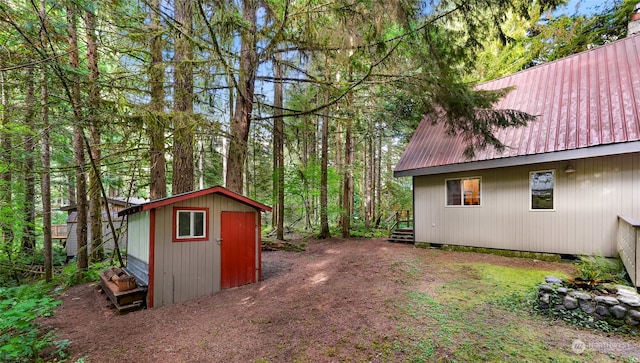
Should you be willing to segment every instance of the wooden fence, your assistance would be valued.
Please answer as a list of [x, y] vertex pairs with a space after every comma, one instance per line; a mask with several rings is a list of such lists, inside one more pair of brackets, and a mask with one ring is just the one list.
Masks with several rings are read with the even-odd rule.
[[617, 249], [632, 282], [636, 287], [640, 286], [640, 252], [640, 222], [629, 217], [618, 216], [617, 245]]

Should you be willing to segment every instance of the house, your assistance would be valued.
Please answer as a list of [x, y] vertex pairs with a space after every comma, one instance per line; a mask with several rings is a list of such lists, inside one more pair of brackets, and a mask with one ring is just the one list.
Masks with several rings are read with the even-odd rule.
[[119, 212], [118, 216], [127, 216], [128, 230], [127, 271], [135, 275], [139, 283], [148, 286], [147, 307], [158, 307], [214, 293], [223, 289], [256, 282], [261, 279], [261, 211], [271, 211], [269, 207], [216, 185], [210, 188], [177, 195], [130, 207]]
[[[121, 250], [125, 250], [127, 246], [126, 229], [126, 220], [117, 216], [118, 212], [132, 205], [146, 202], [147, 200], [135, 197], [131, 197], [127, 198], [123, 197], [112, 196], [107, 198], [108, 208], [114, 228], [116, 231], [118, 245]], [[67, 253], [67, 259], [69, 260], [76, 256], [78, 247], [77, 238], [77, 208], [76, 204], [71, 204], [66, 206], [63, 206], [59, 209], [68, 213], [66, 228], [67, 234], [64, 246]], [[114, 250], [116, 243], [109, 222], [107, 211], [107, 206], [103, 201], [102, 206], [102, 231], [103, 247], [106, 253], [110, 253]], [[90, 254], [92, 246], [90, 242], [91, 234], [91, 224], [88, 218], [87, 225], [87, 239], [88, 237], [87, 248], [88, 254]], [[54, 228], [61, 228], [61, 225]]]
[[446, 135], [444, 127], [426, 117], [417, 128], [394, 172], [395, 177], [413, 177], [415, 225], [415, 241], [420, 242], [563, 254], [579, 254], [615, 256], [619, 250], [632, 279], [640, 278], [640, 253], [636, 253], [640, 244], [640, 202], [640, 36], [632, 36], [600, 47], [479, 85], [479, 89], [495, 90], [510, 87], [515, 88], [495, 105], [495, 109], [516, 109], [537, 117], [526, 126], [497, 130], [496, 137], [508, 147], [502, 152], [492, 148], [477, 152], [473, 158], [465, 158], [463, 152], [465, 145], [461, 137]]

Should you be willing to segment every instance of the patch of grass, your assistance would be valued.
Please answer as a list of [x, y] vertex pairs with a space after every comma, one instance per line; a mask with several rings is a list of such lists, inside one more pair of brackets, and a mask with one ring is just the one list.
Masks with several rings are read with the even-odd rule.
[[[535, 289], [547, 275], [566, 276], [563, 272], [510, 267], [480, 263], [459, 263], [446, 266], [453, 280], [443, 285], [435, 292], [416, 291], [408, 288], [404, 299], [398, 299], [397, 337], [392, 345], [386, 344], [386, 357], [391, 359], [394, 352], [403, 355], [405, 361], [415, 362], [438, 361], [535, 361], [562, 362], [609, 361], [609, 357], [593, 352], [586, 352], [580, 355], [573, 354], [569, 347], [548, 345], [545, 331], [539, 328], [539, 319], [531, 314], [530, 304], [535, 298]], [[425, 267], [414, 261], [394, 264], [395, 271], [405, 274], [405, 279], [410, 279], [425, 273]]]
[[421, 274], [420, 266], [420, 262], [417, 258], [413, 260], [400, 260], [392, 262], [390, 265], [391, 270], [399, 275], [399, 277], [396, 281], [406, 285], [411, 283], [419, 278]]
[[440, 296], [443, 300], [464, 302], [474, 305], [494, 301], [510, 295], [524, 294], [530, 291], [544, 281], [544, 276], [553, 275], [566, 279], [566, 274], [559, 271], [549, 271], [526, 268], [509, 267], [485, 263], [475, 263], [473, 264], [456, 264], [455, 269], [459, 271], [458, 275], [467, 277], [455, 280], [440, 287]]
[[544, 344], [544, 338], [536, 329], [529, 329], [526, 320], [519, 316], [486, 304], [474, 306], [454, 301], [443, 302], [425, 292], [409, 292], [405, 306], [407, 314], [412, 317], [413, 323], [409, 320], [408, 325], [413, 327], [403, 331], [406, 337], [421, 337], [417, 342], [407, 339], [403, 340], [404, 350], [408, 352], [411, 361], [420, 362], [451, 357], [459, 361], [553, 361], [558, 358], [559, 361], [580, 362], [585, 356], [579, 357]]

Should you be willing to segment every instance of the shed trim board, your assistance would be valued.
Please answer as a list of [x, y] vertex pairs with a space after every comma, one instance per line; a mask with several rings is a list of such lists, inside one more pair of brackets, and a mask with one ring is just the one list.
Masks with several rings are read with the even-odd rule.
[[262, 262], [261, 257], [262, 241], [261, 236], [262, 236], [261, 232], [261, 228], [262, 224], [261, 219], [262, 216], [261, 213], [256, 213], [257, 215], [257, 227], [256, 225], [258, 239], [257, 244], [259, 251], [255, 252], [258, 254], [258, 280], [256, 281], [262, 281]]
[[149, 268], [148, 275], [149, 285], [147, 301], [147, 305], [149, 308], [153, 308], [154, 304], [155, 278], [155, 234], [156, 210], [152, 208], [149, 212]]

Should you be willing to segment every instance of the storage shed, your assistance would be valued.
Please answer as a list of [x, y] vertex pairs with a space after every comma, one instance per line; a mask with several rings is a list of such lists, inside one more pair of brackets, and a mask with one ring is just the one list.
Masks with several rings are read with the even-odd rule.
[[[67, 254], [67, 260], [69, 260], [76, 256], [78, 251], [77, 224], [77, 212], [73, 211], [67, 218], [67, 228], [68, 234], [66, 240], [65, 247]], [[102, 229], [103, 249], [106, 254], [112, 254], [115, 248], [115, 239], [109, 225], [109, 220], [107, 214], [103, 212], [102, 221]], [[115, 228], [118, 240], [118, 246], [123, 252], [127, 246], [127, 236], [122, 234], [126, 228], [126, 223], [123, 222], [123, 219], [118, 217], [116, 213], [111, 213], [111, 220]], [[89, 221], [87, 223], [87, 253], [91, 254], [92, 245], [91, 240], [91, 225]]]
[[[125, 233], [126, 227], [126, 223], [122, 218], [118, 218], [116, 213], [130, 206], [145, 203], [147, 200], [135, 197], [121, 197], [113, 196], [107, 198], [108, 209], [111, 214], [111, 219], [117, 234], [119, 248], [124, 251], [127, 246], [127, 239]], [[67, 224], [66, 228], [67, 234], [64, 245], [67, 253], [67, 260], [71, 259], [77, 255], [78, 246], [77, 231], [77, 204], [72, 204], [63, 206], [59, 210], [68, 212]], [[108, 254], [112, 253], [115, 247], [115, 239], [109, 224], [109, 219], [107, 213], [107, 206], [103, 200], [101, 204], [102, 208], [102, 235], [104, 252]], [[87, 215], [87, 244], [88, 254], [91, 254], [91, 223]]]
[[256, 282], [261, 279], [261, 212], [272, 210], [267, 206], [219, 186], [177, 195], [130, 207], [120, 212], [119, 216], [128, 216], [128, 232], [127, 271], [135, 275], [139, 282], [148, 285], [147, 306], [151, 308], [184, 301], [217, 292], [224, 288], [229, 288]]

